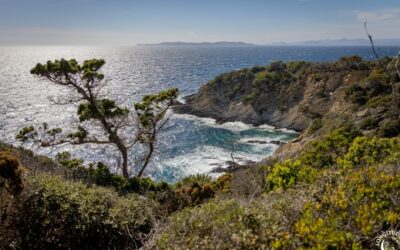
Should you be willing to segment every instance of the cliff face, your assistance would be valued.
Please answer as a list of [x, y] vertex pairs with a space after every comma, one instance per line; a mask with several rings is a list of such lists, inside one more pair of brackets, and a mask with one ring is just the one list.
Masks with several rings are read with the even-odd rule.
[[255, 67], [251, 69], [245, 69], [221, 75], [200, 88], [197, 94], [186, 97], [186, 103], [175, 108], [177, 113], [189, 113], [199, 116], [212, 117], [222, 122], [231, 121], [240, 121], [257, 125], [262, 124], [268, 124], [278, 127], [288, 128], [298, 131], [302, 131], [307, 128], [312, 120], [332, 112], [348, 112], [351, 105], [344, 100], [344, 93], [343, 89], [364, 79], [370, 72], [368, 65], [358, 60], [346, 58], [334, 63], [315, 64], [303, 62], [291, 62], [286, 64], [279, 62], [273, 63], [266, 67]]

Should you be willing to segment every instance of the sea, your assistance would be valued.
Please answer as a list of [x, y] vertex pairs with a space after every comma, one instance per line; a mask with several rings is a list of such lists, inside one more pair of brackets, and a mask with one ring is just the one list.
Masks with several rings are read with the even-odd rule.
[[[118, 155], [114, 147], [93, 145], [73, 146], [64, 145], [51, 148], [42, 148], [33, 144], [16, 142], [15, 137], [18, 130], [25, 126], [46, 123], [53, 127], [60, 127], [67, 129], [77, 122], [76, 105], [55, 105], [50, 99], [69, 94], [64, 88], [36, 78], [29, 73], [30, 69], [38, 63], [61, 58], [69, 59], [74, 58], [81, 62], [86, 59], [97, 58], [105, 59], [106, 63], [102, 70], [106, 77], [107, 86], [105, 90], [108, 97], [116, 100], [120, 105], [130, 107], [144, 95], [177, 86], [180, 91], [179, 100], [183, 101], [184, 96], [195, 93], [202, 85], [222, 73], [258, 65], [265, 65], [275, 61], [291, 61], [302, 60], [316, 62], [325, 62], [334, 61], [343, 56], [358, 55], [368, 60], [374, 59], [370, 47], [309, 47], [267, 46], [233, 47], [191, 46], [173, 47], [141, 46], [119, 47], [55, 46], [2, 46], [0, 50], [0, 141], [31, 149], [37, 153], [53, 157], [59, 152], [68, 151], [75, 157], [84, 159], [86, 163], [101, 161], [109, 165], [113, 171], [117, 171]], [[172, 114], [164, 132], [160, 136], [156, 152], [145, 174], [155, 180], [172, 183], [192, 174], [209, 174], [216, 177], [215, 168], [226, 168], [233, 155], [235, 162], [241, 163], [258, 161], [272, 154], [278, 147], [270, 141], [290, 142], [299, 135], [293, 131], [282, 129], [276, 129], [268, 124], [257, 127], [239, 122], [232, 122], [221, 124], [210, 118], [201, 118], [190, 115]], [[398, 47], [379, 47], [377, 52], [381, 55], [393, 56], [398, 54]], [[135, 170], [134, 160], [139, 156], [141, 150], [131, 150], [130, 156], [133, 175]]]

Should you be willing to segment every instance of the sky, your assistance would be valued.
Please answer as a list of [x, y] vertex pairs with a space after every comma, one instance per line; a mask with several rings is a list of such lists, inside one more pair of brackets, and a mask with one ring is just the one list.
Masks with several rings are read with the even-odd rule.
[[369, 32], [376, 38], [400, 38], [400, 0], [239, 0], [46, 0], [0, 0], [0, 44], [75, 45], [101, 45], [105, 44], [120, 45], [134, 45], [138, 43], [150, 43], [178, 41], [193, 42], [239, 41], [260, 44], [328, 39], [349, 39], [366, 38], [362, 23], [367, 19]]

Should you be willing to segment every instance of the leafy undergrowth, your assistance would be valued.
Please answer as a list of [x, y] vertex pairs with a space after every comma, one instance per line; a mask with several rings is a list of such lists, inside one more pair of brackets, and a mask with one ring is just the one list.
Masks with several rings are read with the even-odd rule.
[[[400, 137], [386, 138], [371, 136], [365, 136], [352, 126], [348, 125], [332, 131], [326, 135], [308, 143], [297, 157], [288, 160], [224, 175], [215, 180], [203, 175], [190, 176], [173, 185], [157, 183], [145, 178], [133, 178], [125, 180], [110, 173], [103, 163], [84, 168], [81, 161], [66, 154], [59, 155], [54, 163], [60, 170], [56, 173], [50, 174], [42, 170], [33, 171], [34, 164], [25, 167], [18, 163], [18, 149], [10, 148], [0, 153], [1, 215], [0, 240], [5, 247], [28, 249], [110, 249], [137, 249], [141, 247], [148, 249], [372, 249], [375, 243], [374, 239], [381, 231], [399, 228], [400, 221]], [[31, 161], [37, 156], [31, 155]]]
[[118, 249], [127, 246], [142, 246], [150, 235], [157, 219], [158, 204], [144, 197], [134, 194], [120, 197], [112, 190], [100, 187], [90, 187], [78, 182], [66, 182], [58, 177], [39, 175], [30, 180], [31, 185], [36, 187], [35, 192], [23, 202], [21, 210], [22, 214], [16, 214], [20, 220], [18, 227], [21, 233], [21, 249], [53, 249], [58, 247], [74, 249], [83, 249], [104, 248], [104, 246], [112, 246]]
[[117, 175], [110, 173], [108, 167], [101, 163], [84, 167], [82, 160], [73, 158], [69, 153], [62, 153], [56, 156], [56, 162], [48, 158], [34, 155], [30, 151], [1, 144], [0, 152], [0, 249], [137, 249], [149, 244], [155, 232], [165, 223], [167, 216], [176, 211], [188, 207], [193, 207], [215, 197], [217, 192], [223, 192], [229, 180], [229, 174], [214, 181], [210, 177], [203, 175], [190, 176], [173, 185], [161, 182], [155, 182], [148, 178], [141, 178], [133, 177], [127, 180]]

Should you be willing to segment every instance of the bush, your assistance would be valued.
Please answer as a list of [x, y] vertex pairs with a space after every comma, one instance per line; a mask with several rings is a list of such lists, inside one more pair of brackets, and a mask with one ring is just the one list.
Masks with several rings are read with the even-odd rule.
[[83, 160], [74, 158], [71, 158], [71, 154], [67, 152], [64, 152], [57, 154], [56, 159], [61, 166], [65, 168], [67, 177], [71, 175], [73, 180], [79, 180], [88, 183], [106, 187], [114, 187], [116, 191], [124, 194], [129, 193], [136, 193], [144, 195], [150, 192], [159, 192], [164, 191], [170, 188], [168, 184], [164, 182], [156, 182], [148, 178], [133, 177], [126, 179], [120, 175], [111, 173], [108, 166], [100, 162], [95, 165], [90, 164], [89, 169], [83, 165]]
[[217, 178], [215, 181], [213, 181], [211, 185], [212, 185], [213, 190], [222, 192], [223, 193], [229, 192], [230, 190], [230, 184], [232, 180], [232, 174], [228, 173], [225, 173]]
[[16, 218], [13, 214], [20, 208], [17, 205], [19, 200], [21, 199], [22, 193], [24, 186], [20, 165], [17, 159], [8, 151], [0, 151], [0, 243], [0, 249], [6, 249], [7, 243], [18, 238], [18, 233], [17, 229], [13, 230], [9, 230], [16, 224], [14, 222]]
[[387, 108], [390, 107], [392, 100], [392, 96], [390, 95], [385, 95], [381, 96], [377, 96], [370, 99], [368, 101], [366, 105], [370, 108], [385, 107]]
[[22, 176], [22, 172], [19, 167], [20, 165], [17, 159], [7, 151], [0, 151], [0, 189], [4, 189], [8, 192], [13, 195], [18, 195], [22, 191], [23, 187]]
[[168, 184], [164, 182], [156, 182], [150, 179], [151, 178], [135, 177], [130, 177], [132, 178], [128, 179], [125, 185], [121, 187], [121, 191], [126, 192], [133, 192], [141, 194], [145, 194], [148, 192], [159, 192], [164, 191], [170, 188]]
[[30, 127], [25, 127], [20, 130], [16, 136], [16, 139], [24, 142], [28, 140], [29, 139], [33, 139], [37, 134], [33, 126], [28, 126]]
[[395, 162], [399, 160], [400, 154], [400, 142], [398, 138], [386, 139], [388, 138], [375, 138], [359, 137], [354, 140], [349, 148], [348, 152], [342, 158], [337, 160], [340, 165], [346, 168], [351, 168], [359, 166], [368, 166], [377, 165], [386, 162], [386, 163]]
[[287, 160], [282, 163], [278, 163], [273, 166], [271, 172], [267, 174], [266, 179], [267, 191], [271, 191], [277, 189], [287, 189], [293, 186], [299, 182], [303, 182], [308, 183], [315, 179], [317, 170], [307, 166], [302, 165], [301, 161], [293, 161]]
[[265, 67], [257, 65], [253, 67], [252, 67], [250, 71], [255, 74], [257, 73], [265, 70]]
[[[290, 62], [286, 63], [287, 70], [293, 74], [301, 73], [305, 72], [303, 71], [311, 66], [311, 64], [310, 63], [303, 61], [292, 61], [294, 62]], [[303, 72], [301, 72], [302, 70]]]
[[267, 71], [262, 71], [256, 74], [256, 81], [259, 82], [266, 80], [268, 73]]
[[375, 248], [375, 238], [383, 231], [397, 227], [400, 216], [400, 207], [397, 205], [400, 201], [400, 174], [390, 167], [386, 168], [372, 167], [362, 169], [352, 170], [335, 182], [326, 186], [322, 195], [319, 199], [308, 204], [301, 218], [296, 224], [296, 234], [302, 244], [299, 248], [327, 249], [371, 249]]
[[388, 94], [391, 92], [390, 83], [390, 78], [388, 74], [383, 69], [375, 68], [371, 73], [364, 81], [364, 85], [367, 87], [369, 94], [370, 98], [371, 97], [383, 94]]
[[354, 70], [361, 69], [365, 69], [365, 65], [363, 63], [363, 58], [357, 55], [352, 55], [354, 56], [346, 56], [339, 59], [338, 63], [347, 69], [356, 69]]
[[379, 131], [379, 135], [383, 137], [392, 137], [397, 136], [400, 132], [400, 121], [398, 120], [392, 120], [388, 121], [382, 125], [381, 126]]
[[274, 61], [276, 62], [272, 62], [266, 67], [267, 71], [272, 72], [281, 72], [285, 70], [286, 70], [286, 64], [281, 61]]
[[365, 91], [355, 91], [350, 97], [350, 101], [355, 104], [362, 105], [364, 105], [368, 100], [368, 99], [367, 95]]
[[83, 164], [83, 159], [73, 158], [69, 152], [61, 152], [56, 155], [56, 160], [62, 167], [64, 171], [64, 175], [74, 180], [87, 180], [89, 177], [89, 171]]
[[89, 180], [90, 182], [100, 186], [112, 186], [116, 188], [116, 190], [120, 190], [124, 188], [124, 185], [126, 185], [126, 179], [121, 176], [116, 174], [112, 174], [107, 166], [100, 162], [96, 164], [96, 168], [90, 167], [89, 170]]
[[358, 85], [353, 85], [346, 89], [346, 97], [354, 104], [356, 104], [360, 106], [365, 104], [368, 100], [368, 96], [366, 90], [365, 90], [361, 87]]
[[197, 174], [193, 175], [190, 175], [177, 182], [174, 186], [177, 187], [182, 187], [182, 186], [194, 183], [203, 184], [209, 184], [212, 182], [212, 178], [208, 175], [206, 174]]
[[325, 168], [334, 165], [339, 157], [343, 156], [347, 151], [354, 138], [362, 134], [351, 125], [346, 125], [341, 128], [333, 131], [328, 134], [321, 139], [310, 142], [306, 147], [305, 151], [298, 157], [301, 163], [308, 166], [316, 168]]
[[300, 193], [287, 191], [283, 193], [271, 193], [267, 195], [262, 200], [258, 199], [247, 205], [234, 200], [212, 201], [201, 206], [190, 209], [183, 210], [175, 214], [171, 217], [167, 226], [161, 233], [157, 239], [157, 245], [158, 249], [295, 249], [298, 244], [296, 237], [290, 233], [295, 222], [300, 218], [302, 209], [308, 200], [308, 197]]
[[247, 230], [245, 226], [239, 218], [243, 218], [245, 213], [244, 208], [234, 201], [228, 201], [219, 203], [210, 202], [201, 207], [190, 209], [185, 209], [170, 218], [170, 222], [159, 238], [157, 244], [160, 249], [195, 249], [193, 248], [204, 249], [210, 248], [219, 249], [226, 249], [238, 247], [232, 238], [236, 233]]
[[108, 249], [108, 245], [119, 249], [140, 247], [145, 239], [149, 237], [155, 224], [155, 213], [157, 206], [154, 202], [138, 195], [132, 195], [124, 197], [118, 197], [117, 193], [105, 188], [97, 187], [89, 187], [77, 182], [69, 182], [57, 177], [42, 175], [32, 178], [32, 184], [36, 189], [24, 203], [19, 215], [21, 219], [20, 225], [16, 225], [21, 232], [20, 249]]
[[322, 120], [323, 119], [318, 118], [314, 119], [309, 129], [309, 133], [312, 134], [313, 134], [323, 127], [323, 123]]
[[198, 174], [196, 175], [192, 175], [185, 178], [180, 181], [174, 185], [174, 191], [176, 196], [180, 203], [180, 207], [193, 206], [198, 205], [207, 201], [215, 196], [215, 191], [216, 191], [214, 187], [212, 178], [207, 175], [203, 174]]
[[199, 205], [210, 199], [214, 197], [215, 193], [210, 184], [200, 184], [196, 182], [194, 182], [194, 183], [183, 186], [174, 190], [176, 195], [180, 201], [182, 207]]

